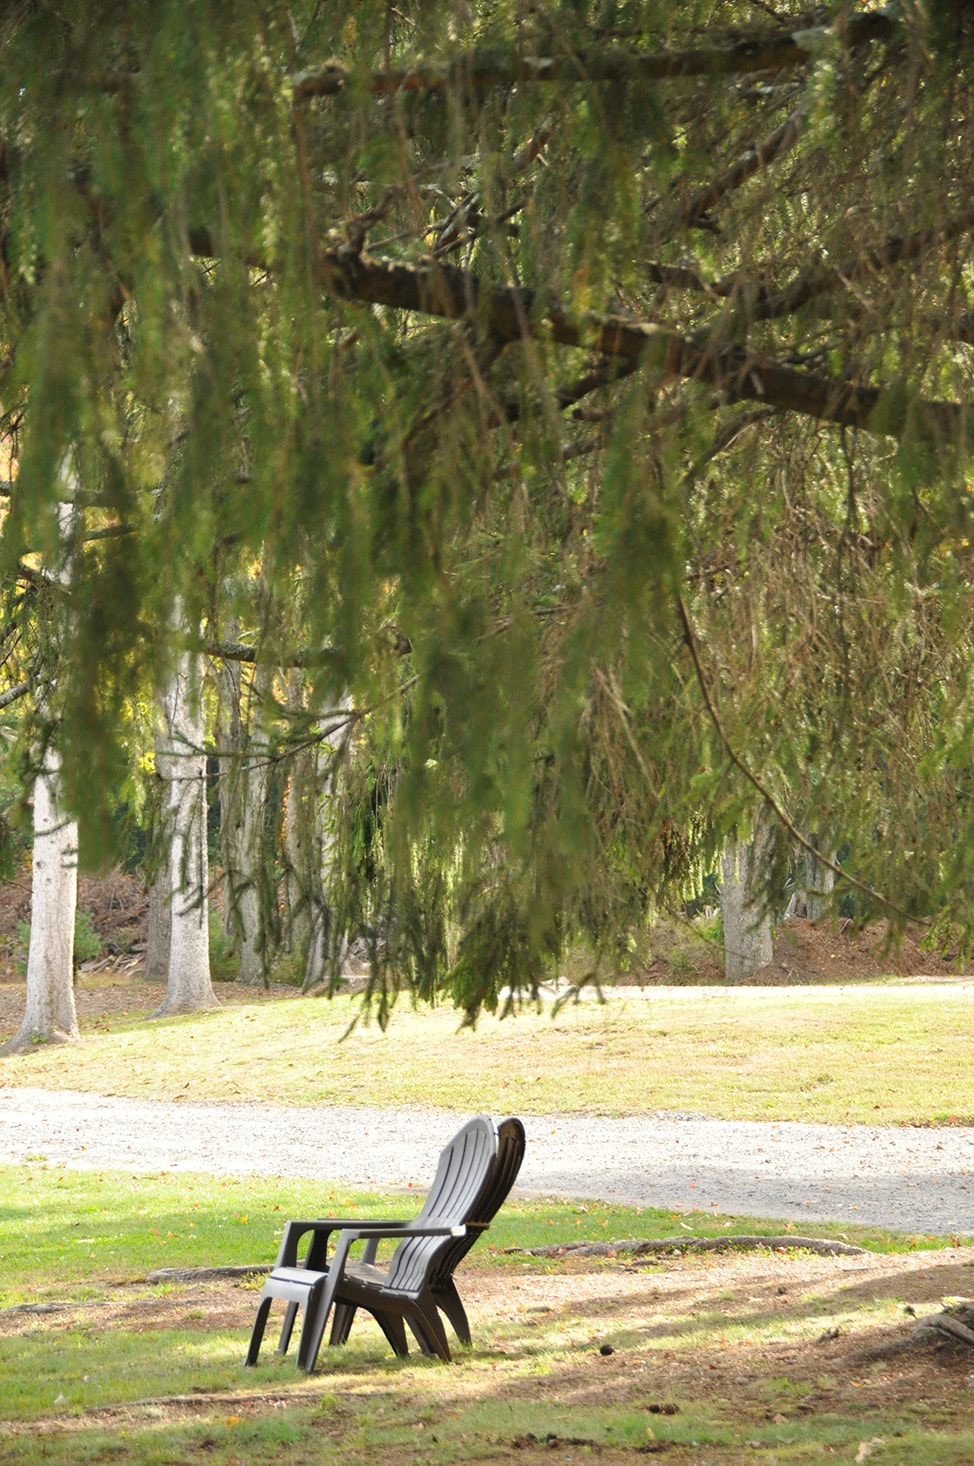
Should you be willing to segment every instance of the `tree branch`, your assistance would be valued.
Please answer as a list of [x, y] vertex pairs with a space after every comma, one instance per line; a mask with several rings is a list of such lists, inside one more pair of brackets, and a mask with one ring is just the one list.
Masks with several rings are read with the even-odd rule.
[[939, 244], [974, 230], [974, 208], [968, 208], [949, 219], [942, 225], [903, 236], [892, 236], [881, 245], [836, 267], [800, 277], [780, 291], [764, 295], [748, 306], [751, 319], [772, 319], [792, 312], [816, 297], [829, 293], [848, 281], [875, 274], [898, 264], [917, 259]]
[[[216, 660], [255, 664], [259, 661], [266, 662], [261, 649], [250, 644], [213, 641], [204, 641], [199, 649], [203, 654]], [[337, 653], [328, 649], [301, 649], [283, 653], [281, 657], [272, 657], [272, 665], [282, 668], [309, 668], [327, 665], [335, 660]]]
[[775, 817], [796, 843], [836, 876], [878, 904], [902, 918], [923, 925], [930, 925], [929, 921], [905, 910], [837, 864], [814, 846], [781, 806], [762, 779], [754, 773], [732, 744], [713, 699], [703, 667], [694, 630], [683, 597], [676, 596], [676, 604], [695, 675], [708, 716], [729, 759], [765, 802]]
[[532, 336], [637, 362], [665, 378], [706, 382], [732, 400], [752, 400], [817, 419], [898, 438], [904, 435], [909, 425], [920, 426], [934, 440], [961, 440], [965, 433], [969, 411], [966, 403], [936, 401], [894, 402], [882, 388], [797, 370], [763, 355], [700, 335], [689, 338], [659, 323], [641, 323], [615, 316], [575, 315], [557, 305], [545, 306], [531, 289], [487, 286], [475, 275], [452, 266], [429, 264], [416, 265], [342, 250], [323, 250], [318, 258], [323, 288], [340, 299], [378, 304], [443, 318], [477, 320], [487, 333], [504, 342]]
[[292, 79], [293, 100], [335, 96], [355, 85], [375, 96], [440, 89], [454, 84], [470, 89], [561, 82], [616, 82], [700, 76], [719, 76], [800, 67], [814, 60], [838, 35], [849, 50], [897, 36], [898, 29], [891, 10], [864, 11], [832, 25], [784, 28], [761, 35], [737, 36], [710, 46], [640, 53], [618, 48], [591, 49], [558, 56], [499, 55], [495, 52], [473, 52], [448, 65], [379, 70], [358, 81], [354, 74], [334, 63]]
[[9, 688], [0, 695], [0, 709], [4, 709], [30, 692], [33, 685], [33, 683], [24, 681]]
[[803, 102], [777, 129], [764, 139], [751, 144], [736, 162], [712, 178], [710, 182], [694, 193], [671, 214], [674, 222], [683, 228], [690, 228], [710, 212], [714, 205], [727, 194], [740, 187], [759, 170], [768, 166], [798, 143], [807, 110], [807, 102]]

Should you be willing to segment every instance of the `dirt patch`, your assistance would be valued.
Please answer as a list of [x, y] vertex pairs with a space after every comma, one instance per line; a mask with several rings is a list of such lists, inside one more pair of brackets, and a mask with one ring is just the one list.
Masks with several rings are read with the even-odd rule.
[[[941, 978], [974, 974], [974, 963], [961, 961], [956, 952], [937, 953], [924, 948], [924, 929], [912, 926], [892, 943], [886, 923], [875, 923], [858, 929], [849, 919], [815, 923], [801, 917], [778, 922], [772, 963], [753, 972], [742, 985], [777, 985], [868, 981], [888, 976]], [[722, 945], [692, 925], [662, 923], [649, 934], [647, 962], [634, 970], [628, 980], [639, 984], [716, 985], [725, 983]]]
[[[96, 963], [105, 969], [134, 971], [143, 961], [147, 933], [148, 897], [142, 882], [135, 876], [116, 869], [104, 877], [79, 875], [77, 907], [102, 943], [96, 958], [84, 965], [90, 969]], [[22, 869], [13, 880], [0, 884], [0, 982], [16, 982], [22, 978], [26, 951], [26, 937], [31, 915], [31, 873], [29, 866]]]
[[[816, 924], [799, 917], [778, 923], [773, 962], [750, 976], [748, 984], [767, 985], [865, 981], [890, 975], [944, 977], [974, 974], [974, 963], [962, 963], [956, 953], [940, 954], [924, 949], [922, 928], [911, 928], [893, 945], [883, 922], [857, 929], [850, 920]], [[148, 898], [142, 882], [135, 876], [115, 870], [104, 877], [79, 876], [78, 910], [86, 913], [103, 946], [96, 959], [83, 965], [82, 985], [93, 971], [139, 976], [142, 967], [147, 932]], [[718, 984], [724, 982], [723, 955], [719, 942], [709, 939], [691, 924], [662, 924], [650, 934], [645, 962], [631, 972], [632, 982], [656, 984]], [[24, 957], [23, 928], [30, 920], [30, 868], [25, 866], [14, 880], [0, 884], [0, 984], [22, 981]], [[125, 1001], [109, 987], [97, 987], [105, 1011], [125, 1010]]]
[[[667, 1422], [707, 1416], [730, 1427], [748, 1450], [719, 1451], [720, 1461], [750, 1460], [751, 1434], [791, 1430], [817, 1415], [848, 1422], [860, 1441], [928, 1423], [939, 1432], [962, 1432], [969, 1427], [974, 1350], [946, 1342], [875, 1360], [876, 1347], [908, 1334], [916, 1315], [939, 1311], [946, 1296], [969, 1293], [974, 1275], [974, 1248], [957, 1248], [941, 1253], [826, 1259], [796, 1252], [663, 1259], [646, 1268], [615, 1260], [464, 1268], [459, 1279], [474, 1335], [474, 1353], [456, 1369], [426, 1368], [406, 1376], [388, 1374], [388, 1349], [372, 1320], [360, 1313], [354, 1326], [355, 1351], [325, 1351], [311, 1380], [275, 1366], [273, 1352], [230, 1393], [186, 1395], [60, 1412], [13, 1429], [13, 1434], [114, 1428], [113, 1413], [129, 1428], [143, 1409], [160, 1425], [233, 1416], [252, 1418], [330, 1398], [340, 1407], [330, 1416], [336, 1432], [354, 1431], [359, 1410], [422, 1411], [426, 1405], [443, 1421], [513, 1392], [519, 1407], [542, 1406], [551, 1427], [544, 1436], [516, 1431], [506, 1440], [483, 1440], [476, 1460], [551, 1460], [550, 1451], [586, 1445], [604, 1461], [616, 1459], [610, 1440], [577, 1441], [564, 1411], [638, 1413], [671, 1461], [700, 1461], [692, 1444], [667, 1439]], [[116, 1330], [238, 1332], [242, 1353], [256, 1307], [254, 1286], [210, 1280], [161, 1293], [106, 1284], [102, 1296], [49, 1313], [0, 1311], [0, 1338], [81, 1326], [88, 1337]]]

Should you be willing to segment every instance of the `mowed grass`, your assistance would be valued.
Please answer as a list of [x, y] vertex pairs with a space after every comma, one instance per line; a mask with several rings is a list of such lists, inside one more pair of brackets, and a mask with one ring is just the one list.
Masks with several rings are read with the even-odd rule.
[[[420, 1208], [424, 1191], [363, 1192], [355, 1188], [272, 1176], [220, 1177], [180, 1172], [139, 1173], [79, 1170], [43, 1163], [26, 1166], [0, 1166], [0, 1309], [56, 1296], [84, 1299], [108, 1284], [137, 1283], [156, 1270], [270, 1264], [287, 1217], [327, 1216], [410, 1219]], [[578, 1242], [641, 1238], [797, 1234], [796, 1224], [645, 1207], [623, 1207], [595, 1201], [571, 1202], [516, 1197], [508, 1201], [476, 1253], [476, 1261], [498, 1267], [520, 1266], [524, 1249]], [[883, 1253], [929, 1249], [944, 1245], [945, 1239], [839, 1224], [814, 1224], [815, 1236], [839, 1238]]]
[[[217, 1466], [287, 1462], [292, 1466], [352, 1466], [511, 1462], [596, 1459], [608, 1466], [659, 1450], [677, 1465], [765, 1460], [803, 1466], [828, 1456], [853, 1461], [863, 1442], [874, 1443], [873, 1460], [923, 1466], [957, 1466], [970, 1460], [968, 1362], [897, 1360], [889, 1367], [847, 1362], [844, 1352], [902, 1326], [905, 1302], [920, 1315], [963, 1287], [974, 1257], [969, 1249], [915, 1253], [870, 1272], [859, 1258], [826, 1259], [780, 1253], [736, 1258], [678, 1257], [634, 1269], [622, 1258], [586, 1265], [529, 1259], [504, 1249], [588, 1238], [667, 1235], [686, 1221], [665, 1212], [530, 1202], [507, 1207], [469, 1261], [460, 1285], [472, 1304], [474, 1347], [448, 1366], [413, 1356], [397, 1362], [371, 1321], [357, 1319], [348, 1348], [326, 1352], [310, 1380], [274, 1352], [272, 1331], [255, 1371], [241, 1366], [260, 1280], [146, 1282], [156, 1267], [242, 1264], [269, 1256], [286, 1215], [336, 1210], [401, 1215], [409, 1198], [368, 1196], [309, 1182], [83, 1172], [38, 1166], [0, 1168], [0, 1461], [5, 1466], [123, 1461], [152, 1466], [205, 1460]], [[846, 1231], [876, 1248], [909, 1247], [909, 1240]], [[727, 1219], [690, 1215], [696, 1232], [726, 1228]]]
[[471, 1031], [451, 1007], [397, 1009], [387, 1030], [361, 1023], [348, 1031], [359, 1010], [355, 1000], [289, 997], [274, 1001], [233, 991], [219, 1010], [165, 1021], [148, 1017], [158, 992], [133, 985], [130, 1012], [86, 1024], [82, 1044], [47, 1047], [26, 1055], [0, 1059], [0, 1085], [64, 1088], [134, 1097], [256, 1101], [277, 1104], [360, 1104], [443, 1108], [462, 1112], [631, 1114], [652, 1111], [689, 1111], [719, 1118], [891, 1124], [969, 1122], [974, 1115], [974, 983], [892, 983], [840, 987], [736, 988], [659, 988], [643, 999], [613, 993], [602, 1005], [591, 997], [553, 1013], [528, 1010], [502, 1020], [486, 1017]]

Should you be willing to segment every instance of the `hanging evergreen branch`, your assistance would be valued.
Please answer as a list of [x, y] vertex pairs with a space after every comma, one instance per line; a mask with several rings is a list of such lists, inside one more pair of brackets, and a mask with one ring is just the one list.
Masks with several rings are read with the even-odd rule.
[[474, 52], [448, 65], [393, 69], [374, 72], [363, 81], [335, 63], [318, 70], [306, 72], [291, 83], [295, 101], [336, 96], [353, 86], [361, 86], [373, 96], [458, 87], [464, 89], [565, 82], [614, 83], [635, 80], [657, 80], [703, 76], [718, 77], [803, 67], [827, 50], [836, 37], [850, 50], [897, 37], [897, 26], [891, 7], [855, 14], [834, 24], [788, 28], [762, 35], [732, 37], [712, 45], [642, 53], [617, 49], [582, 49], [566, 56], [501, 56]]
[[703, 665], [695, 632], [683, 597], [677, 597], [676, 605], [695, 676], [707, 714], [730, 761], [759, 795], [798, 847], [806, 851], [816, 862], [868, 898], [870, 902], [904, 920], [929, 927], [931, 923], [904, 909], [842, 867], [812, 844], [770, 789], [766, 781], [755, 774], [746, 760], [734, 746], [727, 733], [713, 697]]
[[766, 356], [714, 340], [701, 332], [693, 339], [663, 325], [594, 315], [576, 316], [561, 307], [543, 305], [529, 289], [485, 285], [475, 274], [444, 265], [417, 265], [340, 250], [321, 252], [319, 266], [323, 286], [336, 297], [447, 318], [476, 320], [487, 334], [504, 341], [535, 337], [631, 360], [663, 378], [702, 381], [726, 394], [729, 400], [753, 400], [823, 421], [897, 437], [918, 428], [935, 441], [963, 442], [970, 413], [965, 403], [939, 401], [887, 402], [885, 389], [794, 369]]

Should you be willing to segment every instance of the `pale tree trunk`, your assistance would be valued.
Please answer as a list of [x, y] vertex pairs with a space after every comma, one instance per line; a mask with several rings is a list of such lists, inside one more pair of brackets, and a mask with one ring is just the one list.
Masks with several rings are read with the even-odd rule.
[[[0, 1052], [13, 1054], [42, 1043], [71, 1041], [79, 1039], [74, 993], [73, 949], [77, 893], [78, 830], [76, 822], [65, 817], [59, 798], [60, 756], [53, 747], [47, 748], [34, 787], [31, 926], [28, 954], [25, 1015], [19, 1030]], [[59, 503], [58, 514], [62, 540], [68, 535], [75, 510], [73, 503]], [[68, 578], [68, 568], [62, 565], [56, 578], [64, 584]]]
[[[327, 978], [333, 940], [330, 894], [333, 878], [336, 815], [338, 802], [339, 753], [348, 732], [344, 721], [335, 721], [318, 746], [318, 767], [315, 785], [318, 792], [316, 803], [313, 847], [317, 874], [315, 896], [311, 906], [311, 932], [305, 969], [304, 986], [309, 987]], [[344, 697], [338, 705], [343, 709], [350, 707], [350, 701]]]
[[254, 703], [243, 736], [244, 750], [238, 762], [234, 785], [235, 795], [228, 812], [235, 859], [233, 869], [229, 872], [231, 908], [234, 914], [240, 957], [238, 982], [253, 985], [266, 984], [273, 934], [268, 928], [266, 902], [267, 896], [263, 837], [270, 777], [267, 742], [262, 723], [262, 702], [271, 690], [273, 675], [267, 666], [258, 666], [254, 678]]
[[[312, 927], [311, 913], [321, 899], [320, 886], [321, 875], [316, 836], [317, 757], [315, 747], [308, 746], [291, 756], [284, 821], [284, 875], [285, 939], [288, 951], [306, 961], [311, 941]], [[293, 669], [289, 680], [288, 705], [292, 712], [299, 712], [303, 705], [303, 678], [299, 669]]]
[[773, 960], [772, 916], [757, 900], [764, 876], [769, 834], [766, 817], [759, 813], [751, 841], [745, 842], [732, 838], [728, 840], [723, 854], [720, 900], [724, 933], [725, 975], [727, 982], [739, 982]]
[[[227, 659], [220, 662], [217, 682], [218, 690], [216, 741], [219, 752], [219, 784], [220, 834], [223, 898], [222, 921], [223, 937], [232, 942], [239, 941], [238, 924], [232, 897], [234, 874], [239, 868], [238, 829], [236, 810], [239, 796], [238, 784], [244, 740], [241, 713], [241, 664]], [[231, 619], [224, 628], [228, 641], [236, 640], [239, 634], [239, 623]]]
[[73, 952], [77, 889], [77, 824], [63, 816], [58, 797], [59, 759], [52, 749], [48, 751], [42, 771], [36, 776], [34, 792], [31, 928], [28, 956], [26, 1010], [19, 1031], [0, 1052], [15, 1053], [41, 1043], [75, 1040], [79, 1038], [73, 987]]
[[[798, 881], [789, 914], [805, 917], [812, 921], [820, 921], [831, 913], [836, 872], [803, 847], [799, 853], [798, 872]], [[826, 853], [827, 859], [834, 862], [835, 856], [829, 841], [807, 834], [806, 838], [818, 849]]]
[[159, 771], [168, 785], [168, 818], [170, 822], [170, 948], [166, 996], [157, 1016], [206, 1009], [217, 1005], [210, 976], [207, 886], [206, 793], [201, 661], [196, 654], [182, 653], [178, 660], [164, 699], [163, 749]]

